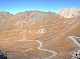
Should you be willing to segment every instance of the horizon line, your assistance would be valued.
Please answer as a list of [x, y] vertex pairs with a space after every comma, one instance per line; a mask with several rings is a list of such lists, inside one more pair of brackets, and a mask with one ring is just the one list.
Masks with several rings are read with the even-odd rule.
[[52, 13], [56, 13], [56, 14], [60, 11], [56, 10], [24, 10], [14, 11], [4, 10], [0, 10], [0, 13], [4, 12], [5, 13], [9, 13], [15, 15], [19, 13], [30, 12], [37, 12], [35, 11], [39, 12], [43, 12], [48, 13], [48, 12]]

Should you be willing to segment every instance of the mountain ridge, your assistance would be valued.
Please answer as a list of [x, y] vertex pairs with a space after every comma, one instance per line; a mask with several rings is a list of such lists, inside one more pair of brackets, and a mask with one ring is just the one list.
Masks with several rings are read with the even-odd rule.
[[[80, 18], [66, 18], [57, 14], [53, 13], [47, 13], [35, 11], [36, 12], [24, 12], [19, 14], [8, 16], [6, 18], [6, 15], [2, 15], [0, 19], [0, 47], [2, 50], [9, 51], [6, 53], [8, 53], [7, 55], [9, 59], [24, 59], [22, 58], [27, 59], [27, 58], [29, 59], [33, 59], [34, 56], [34, 59], [38, 58], [38, 59], [42, 58], [40, 59], [44, 59], [46, 58], [50, 59], [49, 57], [53, 58], [52, 59], [56, 58], [57, 59], [71, 59], [72, 54], [71, 56], [72, 50], [73, 52], [76, 48], [80, 48], [77, 45], [68, 39], [68, 36], [75, 35], [75, 36], [80, 35], [80, 30], [76, 30], [79, 29], [80, 29], [80, 20], [79, 20]], [[56, 54], [54, 53], [55, 51], [56, 53]]]

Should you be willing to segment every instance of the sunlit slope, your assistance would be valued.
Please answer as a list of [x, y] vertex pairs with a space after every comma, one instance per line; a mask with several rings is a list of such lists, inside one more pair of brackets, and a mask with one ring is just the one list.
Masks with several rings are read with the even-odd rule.
[[[5, 24], [6, 25], [1, 25], [0, 36], [0, 45], [1, 49], [4, 49], [5, 51], [9, 51], [7, 52], [12, 54], [9, 54], [9, 58], [13, 59], [15, 58], [15, 59], [19, 58], [18, 59], [20, 58], [20, 56], [25, 58], [26, 59], [26, 58], [30, 59], [34, 56], [33, 55], [37, 57], [34, 57], [34, 59], [37, 58], [45, 59], [47, 56], [47, 58], [51, 56], [51, 58], [64, 59], [70, 59], [71, 55], [70, 55], [72, 51], [76, 48], [76, 45], [73, 43], [68, 39], [66, 38], [70, 35], [72, 34], [70, 33], [74, 33], [78, 34], [79, 32], [79, 26], [80, 20], [75, 18], [69, 18], [71, 19], [65, 18], [64, 18], [54, 13], [47, 13], [36, 11], [38, 12], [28, 12], [22, 13], [9, 17], [8, 18]], [[53, 54], [54, 50], [57, 54], [57, 56], [53, 56]], [[42, 46], [39, 45], [41, 44], [37, 41], [40, 41], [42, 45]], [[16, 56], [13, 58], [14, 54], [14, 52]], [[2, 24], [4, 23], [2, 22], [1, 22]], [[50, 51], [45, 51], [48, 50]], [[23, 59], [22, 57], [21, 59]], [[53, 52], [50, 52], [51, 51]]]

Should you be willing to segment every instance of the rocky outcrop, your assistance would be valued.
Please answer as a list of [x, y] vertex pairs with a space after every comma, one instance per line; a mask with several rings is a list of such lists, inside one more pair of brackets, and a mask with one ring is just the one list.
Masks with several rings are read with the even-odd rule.
[[59, 12], [60, 15], [66, 18], [71, 18], [80, 16], [80, 9], [76, 8], [66, 8], [62, 10]]

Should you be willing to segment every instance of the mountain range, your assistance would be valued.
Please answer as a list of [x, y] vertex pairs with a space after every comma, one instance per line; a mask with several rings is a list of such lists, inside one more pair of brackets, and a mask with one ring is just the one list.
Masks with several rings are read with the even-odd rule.
[[[80, 13], [80, 9], [65, 9], [61, 10], [58, 14], [54, 12], [50, 12], [34, 11], [22, 12], [15, 15], [13, 15], [7, 12], [0, 12], [0, 46], [1, 50], [7, 51], [7, 53], [8, 59], [47, 59], [45, 58], [50, 59], [71, 59], [72, 55], [72, 54], [75, 50], [80, 48], [80, 47], [79, 47], [74, 43], [76, 42], [74, 42], [67, 37], [70, 36], [80, 36], [80, 19], [79, 15]], [[54, 51], [56, 52], [56, 56], [53, 55], [55, 55]], [[39, 45], [42, 44], [42, 46]], [[40, 42], [42, 43], [39, 43]], [[53, 52], [50, 52], [51, 51]]]

